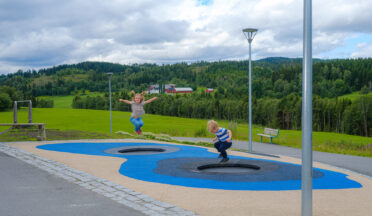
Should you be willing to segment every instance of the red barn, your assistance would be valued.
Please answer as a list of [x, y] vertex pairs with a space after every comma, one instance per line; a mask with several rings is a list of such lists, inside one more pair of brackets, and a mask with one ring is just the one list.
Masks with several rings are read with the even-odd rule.
[[207, 88], [206, 91], [208, 93], [214, 92], [214, 89], [212, 88]]
[[185, 88], [175, 88], [176, 93], [192, 93], [193, 89], [192, 91], [192, 88], [188, 87], [183, 87]]
[[192, 93], [193, 89], [192, 91], [192, 88], [188, 87], [183, 87], [185, 88], [173, 88], [165, 89], [165, 92], [170, 93]]

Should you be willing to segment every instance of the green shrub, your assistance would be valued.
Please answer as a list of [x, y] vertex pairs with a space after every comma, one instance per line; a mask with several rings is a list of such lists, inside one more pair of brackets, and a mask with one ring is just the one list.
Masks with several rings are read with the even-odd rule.
[[207, 135], [207, 131], [205, 127], [203, 127], [198, 129], [194, 132], [194, 136], [197, 137], [206, 137]]
[[11, 99], [7, 93], [0, 93], [0, 111], [3, 111], [11, 108], [12, 104], [12, 100]]
[[238, 126], [237, 122], [233, 121], [230, 121], [228, 124], [228, 129], [232, 132], [233, 136], [237, 134], [238, 130], [238, 128], [237, 130]]

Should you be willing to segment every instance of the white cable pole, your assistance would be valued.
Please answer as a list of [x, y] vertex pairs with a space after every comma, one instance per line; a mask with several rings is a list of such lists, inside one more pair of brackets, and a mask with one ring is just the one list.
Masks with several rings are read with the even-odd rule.
[[312, 145], [312, 0], [304, 0], [303, 30], [303, 80], [302, 84], [303, 89], [302, 102], [302, 216], [311, 216], [312, 214]]
[[249, 152], [252, 152], [252, 89], [251, 84], [252, 80], [251, 63], [251, 44], [253, 39], [248, 39], [249, 45], [249, 148]]
[[113, 74], [114, 73], [111, 72], [107, 73], [109, 80], [109, 98], [110, 114], [110, 133], [112, 133], [112, 115], [111, 100], [111, 78]]
[[109, 93], [110, 107], [110, 133], [112, 133], [112, 115], [111, 100], [111, 77], [109, 80]]
[[257, 33], [258, 29], [248, 28], [242, 30], [247, 39], [249, 44], [249, 142], [248, 151], [251, 152], [253, 151], [252, 146], [252, 89], [251, 85], [252, 81], [251, 56], [251, 44], [256, 33]]

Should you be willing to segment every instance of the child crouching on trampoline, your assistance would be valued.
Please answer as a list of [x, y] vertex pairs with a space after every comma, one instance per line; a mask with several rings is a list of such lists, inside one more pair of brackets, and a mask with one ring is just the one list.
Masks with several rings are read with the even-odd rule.
[[121, 99], [118, 101], [123, 102], [124, 102], [131, 105], [132, 112], [130, 120], [135, 127], [135, 131], [139, 136], [142, 132], [141, 127], [144, 125], [141, 115], [144, 115], [145, 113], [144, 109], [144, 105], [153, 101], [157, 99], [157, 97], [154, 97], [146, 101], [144, 101], [144, 98], [145, 92], [143, 92], [140, 94], [135, 94], [134, 90], [133, 92], [132, 90], [131, 95], [133, 96], [131, 101]]
[[216, 136], [213, 140], [215, 148], [221, 153], [218, 157], [223, 159], [219, 162], [222, 163], [227, 163], [229, 159], [227, 156], [226, 150], [232, 146], [232, 135], [231, 131], [225, 128], [219, 127], [218, 123], [214, 120], [210, 120], [207, 124], [207, 128], [209, 132], [216, 134]]

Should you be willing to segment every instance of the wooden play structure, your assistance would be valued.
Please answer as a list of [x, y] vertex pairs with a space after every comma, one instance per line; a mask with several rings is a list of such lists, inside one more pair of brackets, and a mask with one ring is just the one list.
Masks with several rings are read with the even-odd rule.
[[[14, 101], [13, 112], [14, 123], [0, 123], [0, 126], [10, 126], [12, 127], [0, 133], [1, 134], [3, 134], [12, 129], [18, 128], [17, 129], [30, 127], [31, 126], [37, 126], [39, 134], [38, 139], [44, 141], [46, 140], [46, 136], [45, 123], [33, 123], [32, 120], [32, 101], [30, 100], [25, 100], [21, 101]], [[18, 103], [28, 103], [28, 123], [18, 123], [18, 114], [17, 109]]]

